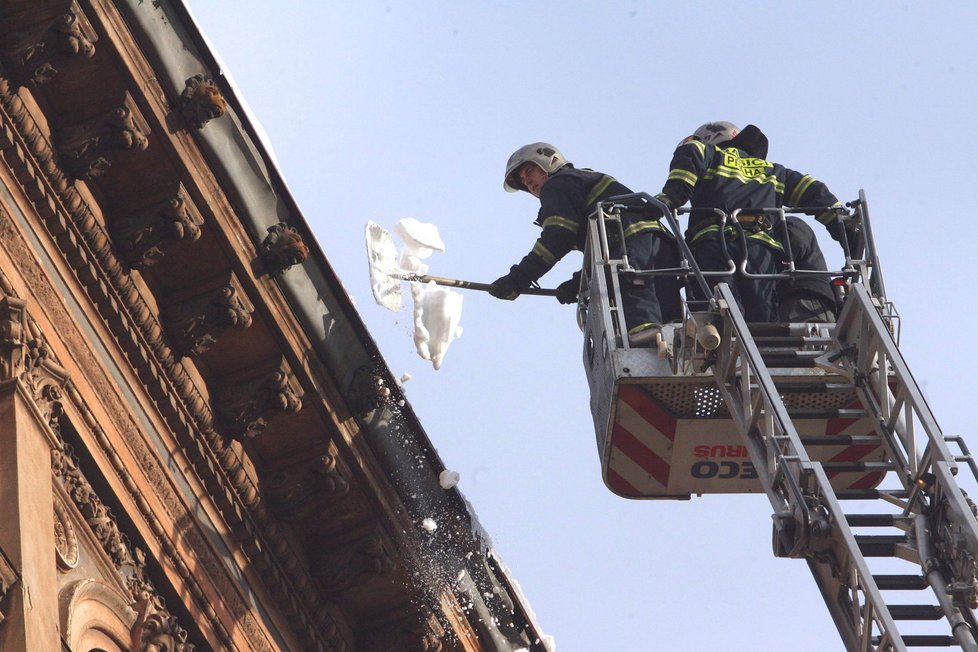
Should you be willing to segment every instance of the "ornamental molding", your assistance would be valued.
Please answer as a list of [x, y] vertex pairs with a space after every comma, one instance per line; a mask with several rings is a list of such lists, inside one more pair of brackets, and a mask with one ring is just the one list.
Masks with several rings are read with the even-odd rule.
[[19, 578], [19, 575], [13, 565], [0, 548], [0, 627], [4, 623], [5, 617], [2, 609], [6, 595]]
[[251, 326], [254, 309], [233, 273], [227, 273], [171, 296], [163, 316], [163, 322], [173, 351], [182, 356], [199, 355], [211, 348], [222, 334], [231, 329], [245, 329]]
[[186, 80], [186, 85], [181, 95], [179, 104], [180, 112], [188, 124], [199, 130], [209, 121], [223, 116], [227, 111], [227, 103], [216, 83], [210, 78], [204, 75], [194, 75]]
[[288, 519], [305, 510], [315, 509], [322, 512], [324, 503], [333, 506], [350, 493], [350, 472], [335, 455], [327, 453], [270, 474], [263, 482], [265, 491], [277, 513]]
[[149, 125], [142, 116], [130, 95], [126, 93], [121, 103], [112, 109], [78, 123], [61, 128], [56, 132], [55, 143], [59, 155], [73, 177], [85, 180], [91, 180], [102, 176], [116, 158], [116, 153], [122, 151], [145, 151], [148, 146]]
[[225, 433], [233, 439], [238, 440], [254, 438], [262, 434], [269, 425], [269, 421], [281, 414], [297, 414], [301, 408], [303, 391], [294, 378], [290, 366], [282, 357], [273, 366], [249, 370], [223, 378], [220, 383], [224, 388], [214, 398], [215, 409], [220, 418]]
[[302, 263], [308, 258], [309, 249], [296, 229], [283, 221], [268, 228], [268, 234], [262, 243], [260, 250], [260, 255], [268, 270], [273, 274], [283, 274], [291, 267]]
[[89, 60], [94, 56], [98, 37], [90, 22], [76, 1], [72, 0], [65, 11], [56, 17], [16, 28], [0, 35], [0, 59], [11, 76], [19, 85], [38, 86], [48, 82], [56, 75], [76, 61]]
[[116, 219], [109, 229], [118, 250], [130, 268], [140, 270], [153, 266], [161, 260], [172, 243], [177, 241], [196, 242], [200, 237], [204, 219], [179, 182], [175, 182], [151, 199], [149, 203], [124, 211], [122, 216]]
[[315, 566], [315, 571], [319, 580], [329, 595], [341, 602], [349, 592], [373, 577], [388, 575], [393, 570], [395, 555], [392, 545], [378, 528], [350, 542], [327, 551], [321, 556]]
[[[339, 623], [346, 618], [331, 605], [323, 601], [300, 558], [273, 515], [265, 507], [247, 469], [243, 454], [216, 431], [210, 405], [165, 339], [164, 330], [112, 246], [111, 239], [82, 195], [60, 166], [53, 147], [7, 78], [0, 72], [0, 150], [43, 224], [46, 228], [146, 386], [157, 407], [185, 451], [195, 472], [209, 485], [224, 519], [244, 538], [262, 543], [248, 553], [258, 572], [273, 591], [287, 597], [282, 606], [291, 613], [308, 646], [342, 651], [349, 648]], [[18, 238], [9, 216], [0, 208], [0, 237]], [[36, 267], [32, 254], [24, 252], [23, 265]], [[52, 301], [49, 309], [63, 309], [60, 300]], [[48, 284], [39, 270], [36, 281]]]

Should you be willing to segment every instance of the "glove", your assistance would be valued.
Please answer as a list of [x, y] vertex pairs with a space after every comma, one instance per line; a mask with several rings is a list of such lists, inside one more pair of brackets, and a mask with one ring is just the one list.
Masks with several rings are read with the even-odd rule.
[[578, 302], [578, 291], [580, 284], [581, 272], [574, 272], [572, 278], [558, 285], [556, 289], [556, 297], [559, 303], [564, 304], [572, 304]]
[[520, 294], [532, 285], [532, 280], [520, 269], [518, 265], [512, 265], [510, 273], [495, 280], [490, 286], [489, 293], [496, 298], [504, 300], [515, 300]]
[[841, 244], [845, 242], [849, 245], [850, 254], [854, 257], [860, 257], [862, 250], [861, 226], [858, 223], [849, 221], [843, 222], [837, 218], [836, 220], [826, 226], [832, 238]]

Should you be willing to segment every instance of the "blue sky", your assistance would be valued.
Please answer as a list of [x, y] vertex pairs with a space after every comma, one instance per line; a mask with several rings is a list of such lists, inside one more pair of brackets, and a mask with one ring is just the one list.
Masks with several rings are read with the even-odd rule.
[[[771, 139], [770, 158], [820, 178], [845, 202], [866, 189], [888, 289], [902, 317], [901, 348], [946, 433], [972, 436], [970, 405], [978, 357], [970, 337], [976, 282], [975, 162], [973, 141], [978, 80], [978, 4], [945, 2], [667, 3], [611, 0], [603, 2], [296, 2], [187, 0], [269, 137], [286, 180], [396, 376], [411, 373], [405, 392], [447, 466], [461, 473], [460, 484], [558, 650], [841, 650], [841, 642], [805, 563], [772, 556], [770, 505], [763, 496], [711, 496], [686, 502], [632, 502], [614, 496], [602, 485], [574, 310], [545, 297], [524, 297], [510, 304], [473, 291], [464, 295], [463, 330], [437, 373], [414, 352], [410, 310], [394, 315], [372, 302], [362, 232], [367, 219], [389, 227], [405, 216], [436, 223], [449, 250], [430, 259], [432, 274], [489, 282], [526, 254], [540, 231], [532, 223], [539, 203], [526, 193], [508, 194], [500, 187], [506, 158], [525, 142], [552, 141], [575, 164], [609, 173], [636, 190], [659, 191], [675, 144], [702, 122], [719, 119], [759, 125]], [[570, 254], [543, 282], [552, 288], [580, 266], [580, 254]], [[836, 244], [822, 238], [830, 263], [840, 264]]]

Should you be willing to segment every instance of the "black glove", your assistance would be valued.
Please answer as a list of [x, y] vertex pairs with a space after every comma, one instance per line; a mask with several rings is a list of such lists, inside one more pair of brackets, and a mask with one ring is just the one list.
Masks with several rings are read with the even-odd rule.
[[495, 280], [490, 286], [489, 293], [496, 298], [504, 300], [514, 300], [524, 291], [528, 289], [532, 284], [532, 280], [520, 269], [518, 265], [513, 265], [509, 273]]
[[559, 303], [564, 304], [572, 304], [578, 302], [578, 291], [580, 284], [581, 272], [574, 272], [572, 278], [558, 285], [556, 289], [556, 297]]
[[848, 245], [850, 255], [857, 259], [860, 256], [863, 248], [862, 234], [860, 224], [852, 221], [848, 221], [844, 222], [838, 218], [827, 226], [827, 227], [832, 238], [841, 244], [845, 241]]

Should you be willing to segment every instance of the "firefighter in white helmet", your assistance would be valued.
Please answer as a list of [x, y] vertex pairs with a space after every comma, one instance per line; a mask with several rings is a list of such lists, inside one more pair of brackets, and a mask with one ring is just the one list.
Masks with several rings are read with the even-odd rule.
[[[491, 294], [497, 298], [511, 300], [530, 287], [572, 249], [583, 250], [587, 234], [587, 221], [598, 201], [632, 192], [628, 188], [609, 175], [585, 169], [576, 169], [552, 144], [539, 142], [520, 147], [507, 161], [503, 186], [509, 193], [523, 190], [539, 198], [541, 207], [535, 223], [542, 228], [541, 234], [530, 252], [506, 274], [492, 284]], [[681, 318], [680, 284], [677, 276], [623, 277], [621, 290], [626, 324], [631, 346], [651, 346], [662, 324]], [[646, 216], [624, 215], [624, 225], [627, 250], [631, 264], [639, 269], [674, 268], [679, 267], [677, 247], [658, 220]], [[562, 303], [577, 302], [578, 280], [572, 279], [558, 286], [558, 300]]]

